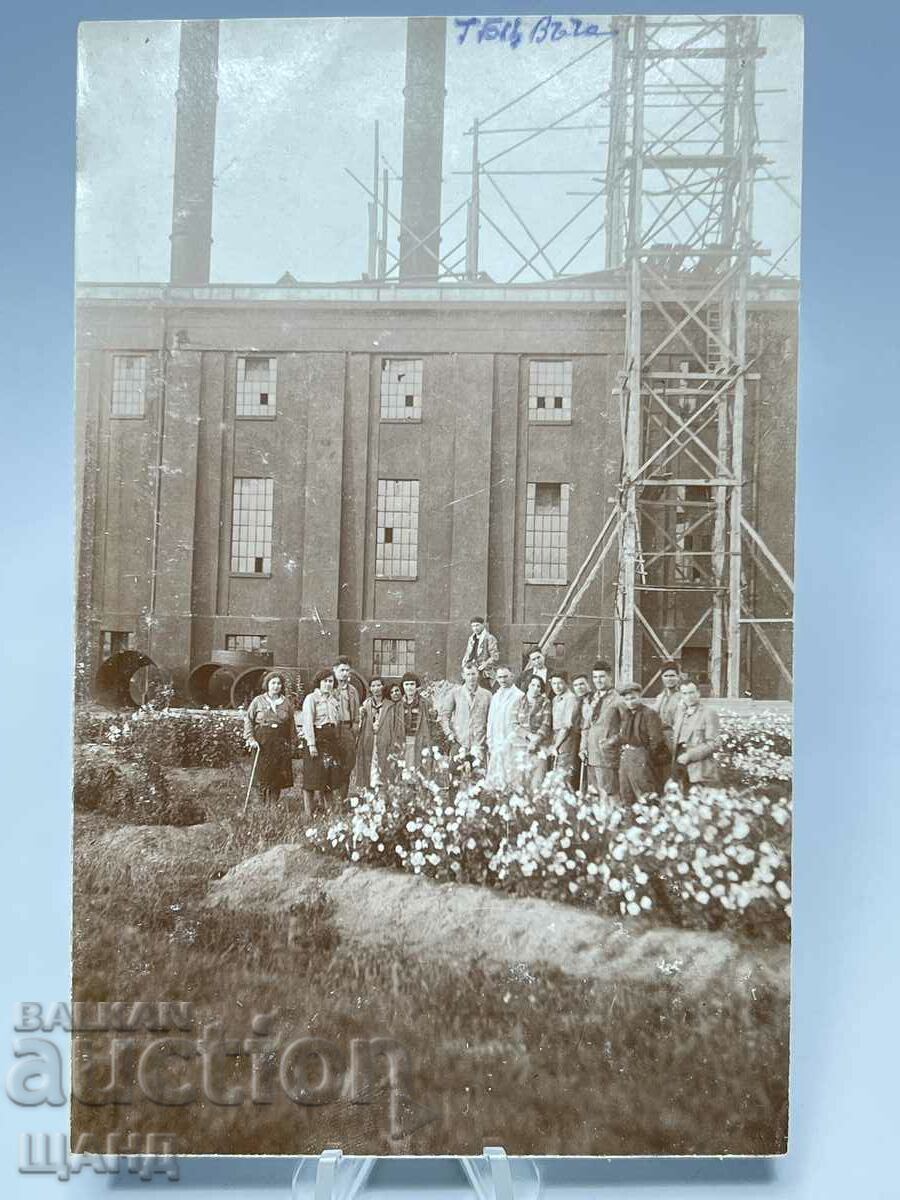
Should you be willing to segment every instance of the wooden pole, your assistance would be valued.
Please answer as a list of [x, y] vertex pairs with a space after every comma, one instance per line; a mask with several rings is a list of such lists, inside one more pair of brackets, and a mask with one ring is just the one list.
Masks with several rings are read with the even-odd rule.
[[640, 471], [642, 364], [642, 279], [641, 271], [644, 120], [645, 32], [646, 18], [636, 15], [633, 19], [633, 44], [631, 57], [632, 139], [630, 167], [627, 271], [628, 279], [626, 353], [626, 370], [623, 463], [624, 495], [623, 499], [617, 664], [620, 677], [633, 678], [635, 673], [635, 582], [638, 543], [637, 480]]
[[[755, 103], [756, 19], [741, 18], [740, 40], [742, 53], [740, 61], [740, 127], [739, 131], [740, 171], [738, 183], [737, 239], [740, 267], [737, 281], [735, 311], [735, 351], [740, 367], [745, 367], [747, 358], [747, 290], [752, 261], [752, 226], [754, 175], [751, 164], [756, 122]], [[728, 670], [727, 693], [729, 697], [739, 697], [741, 688], [742, 608], [742, 492], [744, 417], [746, 384], [742, 370], [735, 381], [732, 438], [732, 477], [735, 481], [730, 500], [728, 626]]]

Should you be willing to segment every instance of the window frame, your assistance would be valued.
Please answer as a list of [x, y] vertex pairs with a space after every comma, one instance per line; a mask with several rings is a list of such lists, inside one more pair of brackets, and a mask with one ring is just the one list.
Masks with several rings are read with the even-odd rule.
[[[419, 519], [421, 504], [421, 481], [417, 478], [385, 478], [379, 477], [376, 482], [375, 543], [374, 570], [376, 581], [401, 581], [410, 582], [419, 579]], [[379, 569], [379, 556], [384, 567], [385, 554], [379, 547], [387, 545], [396, 545], [393, 535], [395, 530], [405, 526], [389, 525], [383, 524], [381, 518], [388, 515], [386, 509], [382, 507], [381, 484], [415, 484], [415, 507], [408, 513], [415, 518], [410, 526], [414, 531], [414, 543], [413, 570], [408, 574], [400, 574]], [[386, 533], [389, 528], [391, 532], [391, 538], [379, 539], [379, 534]], [[404, 510], [394, 509], [393, 512], [401, 512]], [[387, 501], [387, 489], [384, 494]]]
[[[272, 562], [274, 555], [274, 532], [275, 514], [274, 477], [246, 476], [233, 476], [232, 484], [231, 524], [229, 546], [229, 575], [233, 578], [258, 579], [268, 579], [272, 577]], [[235, 520], [237, 513], [235, 502], [238, 490], [237, 485], [245, 481], [263, 482], [271, 484], [271, 521], [269, 525], [269, 569], [260, 572], [252, 571], [244, 571], [234, 568], [235, 558], [250, 557], [246, 555], [235, 554], [235, 534], [239, 523]], [[253, 555], [254, 560], [261, 557], [265, 563], [265, 556]]]
[[[573, 422], [574, 400], [574, 359], [570, 357], [541, 357], [528, 359], [528, 376], [526, 382], [526, 406], [528, 423], [545, 427], [570, 426]], [[564, 415], [558, 417], [540, 416], [540, 412], [552, 412], [556, 409], [539, 409], [536, 404], [538, 397], [533, 377], [535, 368], [557, 364], [566, 369], [568, 377], [565, 381], [568, 394], [564, 390], [561, 398], [563, 402], [562, 410]], [[533, 397], [536, 405], [532, 406]]]
[[[234, 417], [236, 421], [252, 420], [274, 421], [278, 414], [278, 359], [277, 355], [258, 352], [244, 352], [236, 355], [235, 362], [234, 391]], [[241, 384], [246, 380], [246, 364], [249, 360], [266, 360], [269, 364], [269, 371], [270, 391], [266, 394], [271, 396], [273, 401], [271, 412], [239, 412], [238, 409]], [[241, 363], [244, 363], [244, 376], [242, 381], [241, 372]]]
[[[424, 390], [425, 360], [424, 356], [382, 356], [379, 380], [378, 407], [379, 421], [388, 424], [406, 425], [411, 424], [421, 424], [423, 419], [424, 405]], [[412, 416], [392, 415], [384, 415], [385, 400], [384, 383], [387, 364], [409, 363], [417, 365], [420, 373], [419, 383], [418, 404], [416, 414]]]
[[[139, 421], [146, 420], [148, 416], [148, 398], [149, 362], [150, 354], [146, 351], [126, 351], [112, 351], [109, 403], [108, 413], [110, 420], [121, 421]], [[143, 362], [143, 374], [141, 382], [141, 412], [115, 412], [117, 373], [117, 361], [126, 359], [137, 360]]]
[[[560, 481], [539, 480], [526, 482], [524, 569], [525, 583], [530, 586], [567, 586], [569, 581], [569, 540], [568, 536], [569, 514], [572, 487], [571, 483]], [[537, 516], [537, 488], [550, 486], [559, 488], [560, 511], [559, 516], [565, 540], [565, 551], [562, 557], [562, 575], [557, 578], [547, 578], [535, 576], [535, 554], [539, 530], [536, 526]]]
[[[378, 676], [388, 679], [398, 679], [408, 671], [415, 671], [416, 651], [416, 639], [400, 637], [374, 637], [372, 643], [372, 677]], [[407, 665], [399, 666], [400, 660], [398, 655], [398, 669], [394, 671], [379, 664], [377, 646], [387, 643], [402, 644], [407, 648], [405, 652], [409, 654], [408, 648], [412, 646], [411, 659], [407, 661]]]

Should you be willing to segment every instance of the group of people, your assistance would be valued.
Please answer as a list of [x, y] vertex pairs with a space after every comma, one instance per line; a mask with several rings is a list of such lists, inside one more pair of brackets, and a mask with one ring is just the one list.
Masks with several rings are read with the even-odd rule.
[[662, 691], [651, 701], [642, 700], [642, 687], [630, 680], [615, 686], [611, 664], [598, 659], [590, 670], [569, 675], [559, 667], [550, 667], [540, 649], [534, 649], [517, 681], [510, 667], [500, 662], [499, 645], [482, 618], [473, 618], [458, 684], [445, 691], [436, 708], [436, 724], [416, 675], [410, 671], [397, 683], [375, 676], [362, 700], [351, 680], [351, 662], [343, 656], [317, 675], [298, 713], [287, 694], [287, 679], [275, 669], [265, 677], [262, 690], [245, 712], [245, 739], [255, 754], [254, 777], [264, 799], [272, 800], [294, 783], [292, 761], [299, 751], [302, 761], [302, 793], [307, 816], [326, 793], [345, 799], [350, 790], [378, 789], [405, 768], [429, 772], [440, 728], [448, 744], [451, 771], [456, 775], [484, 773], [486, 786], [499, 790], [527, 783], [538, 787], [549, 770], [575, 792], [593, 791], [625, 804], [643, 795], [716, 783], [719, 727], [716, 711], [702, 700], [696, 683], [674, 661], [662, 664]]

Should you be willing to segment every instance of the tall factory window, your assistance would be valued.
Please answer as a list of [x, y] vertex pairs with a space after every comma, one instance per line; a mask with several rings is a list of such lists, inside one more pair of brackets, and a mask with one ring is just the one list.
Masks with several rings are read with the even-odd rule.
[[276, 383], [277, 361], [274, 357], [249, 356], [237, 358], [236, 385], [236, 415], [240, 417], [257, 417], [274, 416], [276, 411]]
[[411, 639], [377, 639], [373, 639], [373, 674], [391, 678], [400, 678], [404, 673], [415, 669], [415, 641]]
[[229, 634], [225, 640], [227, 650], [252, 652], [266, 651], [268, 647], [268, 635], [254, 634]]
[[242, 574], [269, 575], [271, 571], [273, 513], [273, 480], [262, 478], [236, 478], [234, 482], [231, 563], [231, 572]]
[[569, 485], [564, 483], [528, 483], [526, 493], [526, 532], [525, 567], [526, 583], [567, 583], [567, 532], [569, 501]]
[[105, 661], [120, 652], [134, 648], [134, 634], [130, 631], [123, 631], [101, 630], [101, 659]]
[[376, 576], [386, 578], [415, 578], [417, 573], [419, 480], [395, 480], [379, 479], [378, 483], [376, 535]]
[[572, 404], [572, 360], [532, 360], [529, 365], [529, 386], [528, 397], [529, 419], [534, 422], [570, 421]]
[[111, 417], [141, 417], [145, 416], [146, 356], [137, 354], [114, 355], [113, 362], [113, 377], [111, 407]]
[[422, 406], [423, 359], [383, 359], [382, 364], [381, 387], [380, 399], [381, 403], [380, 414], [382, 420], [421, 420]]

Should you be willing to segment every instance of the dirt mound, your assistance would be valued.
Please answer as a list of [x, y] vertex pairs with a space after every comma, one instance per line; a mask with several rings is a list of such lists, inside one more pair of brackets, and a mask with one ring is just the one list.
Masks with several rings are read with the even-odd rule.
[[183, 827], [150, 825], [126, 825], [84, 838], [75, 837], [75, 874], [77, 882], [88, 890], [97, 891], [126, 887], [137, 890], [152, 889], [162, 881], [169, 885], [176, 882], [195, 883], [205, 882], [233, 864], [235, 856], [226, 849], [226, 834], [219, 825], [209, 823]]
[[340, 865], [301, 845], [284, 844], [270, 848], [239, 863], [211, 885], [206, 900], [208, 906], [229, 908], [247, 912], [271, 914], [288, 911], [294, 904], [321, 894], [326, 883], [341, 872]]
[[371, 946], [387, 946], [409, 957], [457, 962], [479, 962], [493, 967], [504, 964], [538, 974], [543, 966], [576, 977], [635, 981], [657, 979], [662, 975], [677, 975], [687, 989], [706, 987], [713, 976], [786, 988], [789, 956], [787, 947], [744, 948], [725, 934], [649, 928], [637, 922], [612, 920], [553, 901], [507, 897], [475, 885], [439, 884], [425, 878], [378, 868], [340, 867], [303, 846], [281, 845], [244, 861], [211, 885], [207, 903], [253, 912], [281, 912], [313, 894], [323, 894], [331, 902], [334, 922], [343, 939]]

